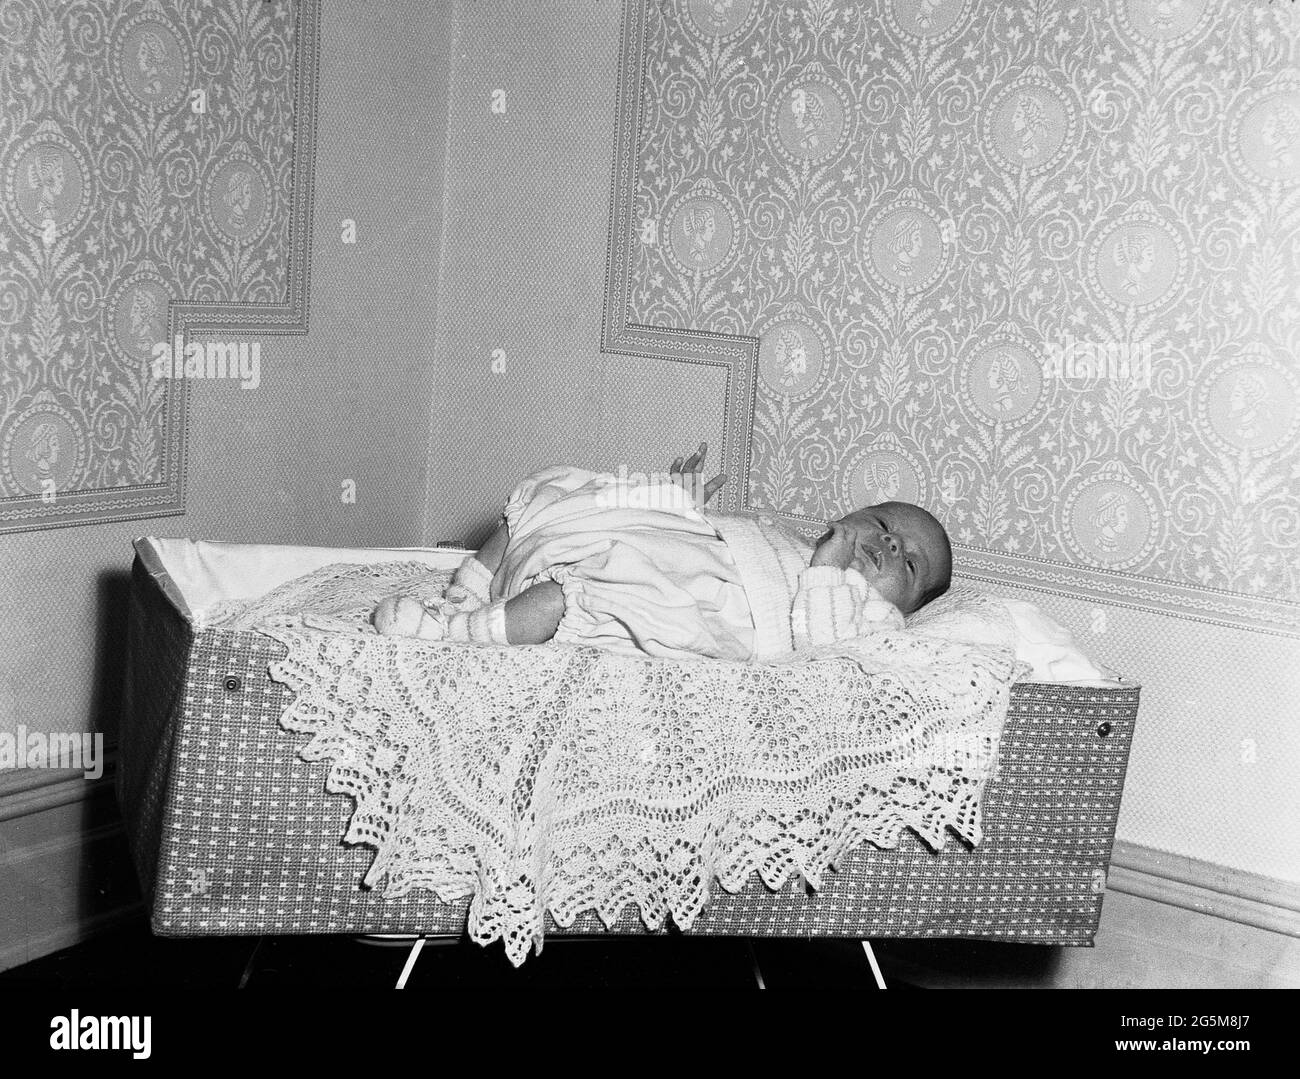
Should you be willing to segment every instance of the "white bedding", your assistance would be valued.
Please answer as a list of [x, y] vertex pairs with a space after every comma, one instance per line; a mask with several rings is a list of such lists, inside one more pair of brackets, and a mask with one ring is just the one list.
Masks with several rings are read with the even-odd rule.
[[203, 623], [205, 614], [233, 601], [256, 599], [284, 583], [335, 562], [370, 564], [389, 561], [422, 561], [436, 569], [454, 570], [469, 551], [450, 548], [346, 548], [212, 542], [178, 538], [141, 537], [134, 544], [150, 572], [164, 571], [183, 602], [180, 609], [194, 622]]
[[[459, 548], [346, 548], [213, 542], [178, 538], [140, 537], [134, 542], [147, 570], [156, 575], [182, 614], [200, 626], [209, 614], [232, 602], [256, 599], [284, 583], [335, 562], [370, 564], [392, 561], [420, 561], [434, 569], [453, 570], [469, 552]], [[1092, 662], [1075, 643], [1070, 632], [1029, 602], [988, 597], [991, 603], [1002, 605], [1011, 623], [1017, 659], [1031, 667], [1030, 681], [1064, 684], [1114, 686], [1124, 683], [1115, 673]], [[929, 617], [926, 635], [948, 640], [993, 643], [994, 627]]]

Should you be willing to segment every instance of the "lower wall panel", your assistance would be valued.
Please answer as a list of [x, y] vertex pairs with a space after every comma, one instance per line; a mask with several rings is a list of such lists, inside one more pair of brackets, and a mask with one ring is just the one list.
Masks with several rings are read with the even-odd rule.
[[16, 966], [77, 943], [142, 911], [141, 899], [113, 789], [112, 772], [107, 770], [101, 779], [89, 780], [54, 772], [41, 777], [50, 781], [33, 786], [22, 772], [0, 778], [0, 970]]

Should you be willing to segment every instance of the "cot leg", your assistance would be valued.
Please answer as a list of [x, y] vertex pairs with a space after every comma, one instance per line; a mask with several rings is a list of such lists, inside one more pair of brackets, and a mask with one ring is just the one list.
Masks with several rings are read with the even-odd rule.
[[425, 938], [422, 934], [416, 940], [408, 956], [405, 964], [397, 982], [395, 988], [401, 990], [405, 988], [409, 977], [414, 968], [425, 943]]
[[869, 940], [863, 940], [862, 945], [872, 971], [878, 989], [887, 989], [886, 984]]
[[766, 990], [766, 986], [753, 944], [752, 939], [747, 939], [747, 945], [751, 962], [753, 973], [757, 987], [761, 990]]
[[254, 970], [254, 964], [256, 957], [265, 938], [259, 936], [256, 944], [250, 953], [241, 976], [238, 987], [241, 991], [247, 987]]

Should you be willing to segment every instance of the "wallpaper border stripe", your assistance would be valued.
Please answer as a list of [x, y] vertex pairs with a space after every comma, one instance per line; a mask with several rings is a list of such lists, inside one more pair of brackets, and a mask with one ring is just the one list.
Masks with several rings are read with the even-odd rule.
[[600, 352], [718, 367], [726, 374], [723, 409], [723, 443], [716, 461], [718, 471], [733, 478], [718, 494], [719, 509], [728, 513], [748, 508], [758, 351], [758, 338], [681, 328], [630, 324], [628, 320], [632, 242], [640, 142], [647, 6], [640, 0], [625, 0], [621, 21], [616, 112], [616, 131]]
[[[632, 248], [638, 230], [633, 227], [639, 170], [648, 12], [655, 0], [624, 0], [621, 18], [611, 205], [600, 348], [601, 352], [720, 367], [726, 372], [722, 456], [717, 468], [734, 479], [719, 492], [720, 510], [731, 513], [749, 508], [759, 338], [691, 329], [629, 324]], [[1112, 606], [1132, 607], [1216, 625], [1290, 637], [1300, 637], [1300, 603], [1263, 596], [1252, 596], [1192, 585], [956, 544], [959, 560], [958, 576], [966, 580], [1015, 585]], [[776, 510], [775, 514], [805, 534], [818, 529], [821, 520]]]
[[[295, 124], [292, 175], [292, 202], [287, 241], [286, 298], [276, 303], [203, 303], [182, 300], [169, 303], [167, 341], [206, 334], [301, 335], [308, 333], [311, 248], [319, 90], [321, 0], [301, 0], [296, 4], [294, 112]], [[168, 392], [161, 440], [162, 462], [160, 483], [60, 493], [55, 504], [44, 503], [37, 494], [0, 499], [0, 534], [181, 515], [185, 513], [188, 420], [190, 406], [187, 380], [177, 379]]]

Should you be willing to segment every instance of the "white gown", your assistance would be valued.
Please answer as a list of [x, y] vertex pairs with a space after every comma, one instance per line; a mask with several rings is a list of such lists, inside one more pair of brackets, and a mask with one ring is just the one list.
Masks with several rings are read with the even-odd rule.
[[492, 600], [513, 597], [540, 580], [554, 580], [563, 587], [565, 610], [555, 636], [556, 641], [594, 645], [620, 652], [676, 659], [706, 657], [745, 661], [754, 653], [754, 629], [747, 597], [731, 553], [714, 528], [681, 488], [666, 479], [636, 481], [567, 466], [553, 466], [530, 475], [511, 493], [504, 513], [511, 537], [492, 584]]

